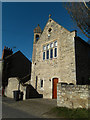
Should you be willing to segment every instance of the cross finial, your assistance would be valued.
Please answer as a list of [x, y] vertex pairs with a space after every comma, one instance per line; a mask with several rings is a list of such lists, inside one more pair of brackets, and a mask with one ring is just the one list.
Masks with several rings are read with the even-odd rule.
[[51, 18], [51, 14], [49, 14], [49, 18]]

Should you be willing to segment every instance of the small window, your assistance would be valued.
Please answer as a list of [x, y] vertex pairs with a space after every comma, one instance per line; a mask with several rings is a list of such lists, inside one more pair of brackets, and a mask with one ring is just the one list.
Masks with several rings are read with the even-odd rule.
[[43, 80], [41, 80], [41, 88], [43, 88]]
[[50, 52], [50, 57], [52, 60], [53, 56], [53, 49], [51, 49]]
[[49, 49], [49, 43], [47, 46], [47, 49]]
[[54, 44], [55, 47], [57, 47], [57, 41], [55, 41]]
[[35, 87], [37, 90], [37, 86], [38, 78], [36, 75], [36, 82]]
[[53, 47], [53, 43], [51, 43], [50, 45], [51, 49]]
[[45, 60], [45, 52], [43, 52], [43, 60]]
[[46, 46], [43, 46], [43, 50], [46, 50]]
[[54, 57], [57, 57], [57, 48], [55, 48], [54, 51]]
[[50, 22], [52, 21], [51, 19]]
[[48, 31], [50, 33], [52, 30], [50, 27]]
[[49, 59], [49, 50], [47, 50], [47, 59]]
[[39, 35], [36, 35], [36, 43], [38, 41], [39, 37]]

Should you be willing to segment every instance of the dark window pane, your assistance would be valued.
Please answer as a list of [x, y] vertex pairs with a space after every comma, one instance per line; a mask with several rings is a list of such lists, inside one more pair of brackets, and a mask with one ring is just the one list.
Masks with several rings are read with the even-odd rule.
[[47, 52], [47, 59], [49, 59], [49, 49]]
[[51, 32], [52, 30], [53, 29], [49, 28], [48, 32]]
[[45, 52], [43, 52], [43, 60], [45, 60]]
[[57, 49], [56, 47], [54, 53], [55, 51], [54, 56], [55, 57], [57, 57]]
[[41, 87], [43, 87], [43, 80], [41, 80]]
[[38, 41], [39, 37], [39, 35], [36, 35], [36, 43]]
[[38, 77], [36, 75], [36, 84], [35, 88], [37, 89], [37, 85]]
[[53, 58], [53, 49], [51, 49], [50, 52], [50, 58]]

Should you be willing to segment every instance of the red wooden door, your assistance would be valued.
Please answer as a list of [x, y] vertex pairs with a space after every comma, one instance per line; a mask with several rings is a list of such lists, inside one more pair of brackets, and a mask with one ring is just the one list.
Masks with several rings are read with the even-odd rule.
[[58, 78], [54, 78], [53, 81], [53, 99], [57, 99], [57, 88]]

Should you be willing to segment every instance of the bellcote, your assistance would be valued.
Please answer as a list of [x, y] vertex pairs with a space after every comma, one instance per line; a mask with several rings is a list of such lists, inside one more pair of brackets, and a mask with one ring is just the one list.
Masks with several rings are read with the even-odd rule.
[[38, 26], [34, 29], [34, 33], [42, 33], [42, 31], [38, 23]]
[[38, 25], [34, 30], [34, 43], [37, 43], [38, 39], [39, 39], [42, 32], [41, 27], [40, 29], [39, 23]]

